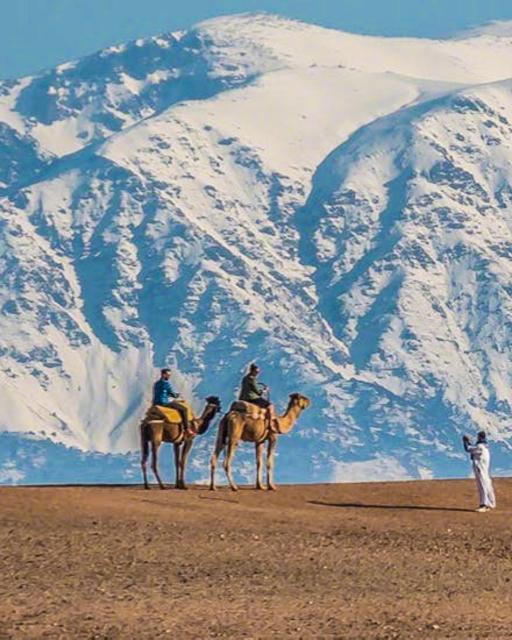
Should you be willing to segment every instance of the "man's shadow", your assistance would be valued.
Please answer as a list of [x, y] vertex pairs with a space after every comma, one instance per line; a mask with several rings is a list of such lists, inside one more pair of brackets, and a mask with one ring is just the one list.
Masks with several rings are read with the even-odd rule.
[[375, 504], [366, 504], [353, 502], [351, 503], [334, 503], [318, 501], [308, 501], [308, 504], [312, 504], [322, 506], [342, 508], [374, 509], [385, 509], [394, 510], [396, 509], [411, 510], [440, 511], [463, 512], [471, 513], [475, 510], [470, 509], [451, 507], [423, 506], [417, 505], [397, 505]]

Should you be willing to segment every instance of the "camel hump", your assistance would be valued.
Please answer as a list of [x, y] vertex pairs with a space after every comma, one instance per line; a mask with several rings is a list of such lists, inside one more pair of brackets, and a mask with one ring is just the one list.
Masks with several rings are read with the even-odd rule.
[[230, 407], [230, 411], [244, 414], [252, 418], [263, 418], [266, 416], [267, 410], [263, 408], [249, 402], [243, 401], [238, 400], [233, 402]]

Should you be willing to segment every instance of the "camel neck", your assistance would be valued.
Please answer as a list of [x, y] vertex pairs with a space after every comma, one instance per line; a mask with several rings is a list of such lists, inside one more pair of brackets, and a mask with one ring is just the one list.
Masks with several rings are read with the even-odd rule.
[[196, 428], [198, 433], [202, 434], [206, 432], [209, 426], [211, 421], [215, 417], [216, 412], [211, 406], [205, 406], [201, 414], [196, 421]]
[[285, 433], [290, 430], [294, 425], [301, 411], [301, 409], [297, 405], [293, 405], [288, 407], [285, 413], [280, 417], [278, 419], [279, 426], [281, 433]]

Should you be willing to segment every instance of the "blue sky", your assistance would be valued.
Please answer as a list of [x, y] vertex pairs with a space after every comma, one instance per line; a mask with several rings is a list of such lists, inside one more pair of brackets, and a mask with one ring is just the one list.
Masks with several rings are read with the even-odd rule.
[[472, 26], [493, 20], [512, 19], [512, 0], [0, 0], [0, 78], [21, 76], [60, 62], [85, 55], [105, 46], [139, 37], [187, 27], [203, 19], [217, 15], [251, 11], [268, 11], [331, 27], [370, 34], [442, 37]]

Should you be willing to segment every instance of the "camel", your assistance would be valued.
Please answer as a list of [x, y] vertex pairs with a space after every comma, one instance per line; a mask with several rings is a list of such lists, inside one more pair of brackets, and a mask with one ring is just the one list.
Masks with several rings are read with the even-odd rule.
[[201, 435], [206, 433], [212, 420], [221, 409], [219, 398], [210, 395], [206, 400], [206, 404], [200, 416], [191, 420], [190, 425], [194, 435], [183, 432], [182, 426], [178, 423], [171, 423], [158, 416], [158, 408], [152, 407], [147, 413], [140, 426], [142, 455], [141, 464], [145, 489], [149, 489], [146, 465], [149, 455], [149, 444], [151, 443], [152, 458], [151, 466], [160, 488], [165, 489], [158, 470], [158, 451], [162, 442], [168, 442], [173, 444], [174, 450], [176, 477], [175, 488], [180, 489], [187, 489], [185, 481], [185, 470], [188, 457], [194, 441], [195, 435]]
[[240, 441], [255, 442], [256, 464], [256, 489], [263, 490], [262, 475], [262, 465], [265, 441], [268, 443], [267, 454], [267, 486], [270, 491], [276, 489], [273, 479], [274, 458], [278, 435], [288, 433], [293, 427], [302, 411], [310, 407], [310, 399], [298, 393], [292, 393], [285, 413], [276, 419], [276, 429], [271, 429], [267, 420], [266, 411], [249, 405], [249, 412], [245, 413], [231, 409], [222, 419], [219, 424], [215, 448], [211, 460], [210, 490], [215, 490], [215, 472], [218, 458], [222, 451], [227, 448], [224, 461], [224, 467], [230, 487], [235, 492], [238, 488], [233, 479], [231, 468], [236, 449]]

